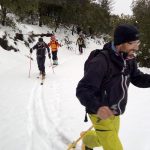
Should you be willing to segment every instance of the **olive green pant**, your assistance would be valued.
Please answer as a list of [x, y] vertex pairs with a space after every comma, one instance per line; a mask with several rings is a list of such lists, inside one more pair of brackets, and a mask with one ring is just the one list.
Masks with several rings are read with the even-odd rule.
[[102, 146], [104, 150], [123, 150], [123, 148], [119, 138], [118, 135], [120, 120], [119, 116], [113, 116], [105, 120], [102, 120], [95, 115], [91, 114], [93, 115], [89, 115], [90, 118], [95, 129], [95, 130], [88, 131], [84, 136], [83, 138], [83, 142], [87, 147], [91, 148], [98, 147]]

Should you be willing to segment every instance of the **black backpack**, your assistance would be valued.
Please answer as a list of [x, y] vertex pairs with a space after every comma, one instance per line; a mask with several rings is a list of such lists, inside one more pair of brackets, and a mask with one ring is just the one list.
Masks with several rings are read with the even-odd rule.
[[89, 56], [86, 61], [84, 65], [84, 72], [86, 72], [88, 68], [90, 61], [98, 55], [100, 54], [104, 55], [105, 58], [108, 66], [108, 71], [107, 69], [108, 74], [107, 72], [108, 75], [110, 73], [109, 69], [110, 71], [110, 67], [109, 56], [109, 52], [106, 50], [100, 49], [96, 49], [92, 51], [89, 55]]
[[46, 50], [45, 43], [43, 42], [38, 42], [37, 45], [37, 56], [43, 57], [44, 55], [45, 57]]
[[[105, 77], [105, 81], [110, 79], [111, 77], [111, 69], [110, 64], [109, 60], [110, 62], [109, 56], [109, 52], [106, 50], [105, 50], [98, 49], [94, 50], [91, 52], [84, 65], [84, 72], [85, 74], [88, 69], [89, 64], [91, 60], [100, 54], [104, 55], [104, 56], [106, 60], [107, 64], [108, 68], [107, 66], [108, 70], [107, 68], [107, 73]], [[84, 122], [87, 122], [88, 120], [87, 116], [87, 112], [86, 110]], [[104, 84], [103, 82], [102, 84]], [[104, 80], [103, 81], [104, 83]]]

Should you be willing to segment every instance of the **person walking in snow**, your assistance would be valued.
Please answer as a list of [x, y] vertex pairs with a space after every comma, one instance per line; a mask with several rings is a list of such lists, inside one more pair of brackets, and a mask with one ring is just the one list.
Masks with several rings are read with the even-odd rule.
[[82, 54], [83, 52], [83, 48], [85, 48], [85, 43], [83, 38], [82, 35], [79, 35], [79, 37], [76, 42], [76, 46], [77, 44], [79, 48], [79, 54]]
[[48, 44], [48, 45], [51, 49], [52, 57], [53, 61], [53, 65], [58, 65], [58, 56], [57, 58], [58, 48], [62, 45], [59, 44], [54, 35], [52, 37], [51, 35], [51, 40]]
[[36, 50], [37, 62], [40, 73], [40, 76], [41, 74], [43, 79], [45, 76], [45, 63], [46, 55], [45, 57], [46, 53], [46, 48], [47, 50], [49, 59], [51, 59], [51, 57], [50, 50], [48, 46], [43, 40], [43, 38], [39, 38], [37, 43], [30, 49], [30, 53], [32, 53], [35, 48]]
[[116, 27], [114, 33], [114, 37], [113, 41], [105, 44], [102, 51], [99, 51], [99, 53], [89, 61], [85, 63], [85, 72], [83, 77], [78, 83], [76, 91], [76, 95], [82, 105], [84, 105], [95, 130], [88, 131], [82, 139], [86, 150], [91, 150], [95, 147], [99, 147], [102, 146], [104, 150], [123, 150], [123, 147], [118, 136], [120, 120], [120, 116], [124, 113], [127, 103], [128, 89], [130, 82], [134, 85], [141, 88], [146, 88], [150, 87], [150, 74], [145, 74], [138, 69], [136, 59], [134, 54], [138, 51], [140, 43], [139, 38], [139, 32], [135, 26], [127, 24], [123, 24]]

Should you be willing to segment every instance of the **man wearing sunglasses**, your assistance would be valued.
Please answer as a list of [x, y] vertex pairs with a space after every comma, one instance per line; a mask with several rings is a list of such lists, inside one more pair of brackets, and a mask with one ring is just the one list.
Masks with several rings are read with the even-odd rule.
[[83, 142], [85, 146], [85, 150], [91, 150], [95, 147], [99, 147], [102, 146], [104, 150], [124, 150], [118, 135], [120, 121], [119, 116], [123, 114], [125, 110], [127, 102], [128, 93], [128, 89], [130, 82], [134, 85], [141, 88], [145, 88], [150, 87], [150, 75], [145, 74], [138, 69], [136, 60], [135, 55], [139, 48], [140, 43], [139, 38], [139, 32], [136, 27], [128, 24], [123, 24], [115, 28], [113, 41], [108, 43], [104, 45], [103, 50], [87, 63], [84, 64], [86, 65], [83, 78], [79, 81], [76, 92], [76, 95], [82, 105], [84, 105], [95, 130], [88, 131], [83, 138]]

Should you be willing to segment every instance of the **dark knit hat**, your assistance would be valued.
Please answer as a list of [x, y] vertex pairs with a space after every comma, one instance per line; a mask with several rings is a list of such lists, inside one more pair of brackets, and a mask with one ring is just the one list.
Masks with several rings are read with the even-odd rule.
[[114, 32], [114, 45], [118, 45], [128, 42], [134, 41], [139, 39], [139, 32], [135, 26], [126, 24], [121, 24], [123, 25], [119, 25], [118, 28], [117, 26]]
[[39, 42], [43, 42], [43, 38], [40, 37], [38, 40]]

